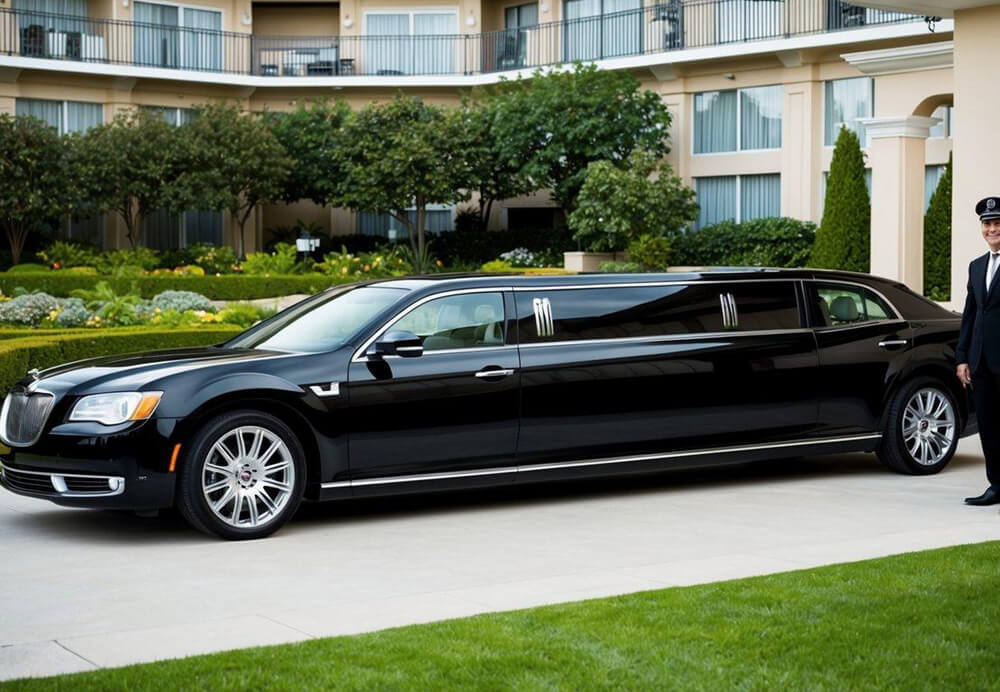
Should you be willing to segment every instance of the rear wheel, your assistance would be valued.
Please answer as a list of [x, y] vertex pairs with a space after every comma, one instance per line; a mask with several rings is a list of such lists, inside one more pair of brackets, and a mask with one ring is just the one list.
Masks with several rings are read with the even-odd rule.
[[301, 501], [305, 479], [304, 451], [294, 433], [278, 418], [261, 412], [241, 411], [220, 416], [208, 422], [192, 439], [180, 476], [178, 507], [183, 517], [196, 529], [231, 540], [262, 538], [273, 533], [291, 518]]
[[939, 380], [929, 377], [918, 377], [906, 383], [897, 391], [890, 404], [886, 424], [878, 454], [883, 463], [895, 472], [913, 475], [924, 475], [937, 473], [946, 466], [954, 454], [959, 437], [959, 417], [955, 398], [947, 387]]

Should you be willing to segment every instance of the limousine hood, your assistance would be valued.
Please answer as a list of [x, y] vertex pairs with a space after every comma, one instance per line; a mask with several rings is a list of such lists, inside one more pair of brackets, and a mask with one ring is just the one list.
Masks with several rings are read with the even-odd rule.
[[[77, 394], [140, 390], [151, 382], [195, 369], [210, 368], [219, 368], [238, 363], [272, 358], [281, 354], [277, 352], [248, 349], [223, 348], [211, 346], [156, 351], [138, 354], [96, 357], [52, 367], [38, 373], [37, 387], [58, 395], [72, 392]], [[29, 376], [20, 384], [27, 384], [34, 379]]]

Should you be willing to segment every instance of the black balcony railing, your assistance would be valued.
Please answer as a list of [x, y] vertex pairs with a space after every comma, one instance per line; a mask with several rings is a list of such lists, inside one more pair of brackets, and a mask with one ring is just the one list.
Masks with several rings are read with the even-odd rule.
[[85, 62], [267, 76], [434, 75], [479, 74], [581, 61], [590, 61], [844, 30], [866, 26], [922, 21], [921, 16], [857, 7], [835, 0], [665, 0], [662, 4], [620, 12], [476, 34], [397, 36], [276, 37], [0, 8], [0, 54]]

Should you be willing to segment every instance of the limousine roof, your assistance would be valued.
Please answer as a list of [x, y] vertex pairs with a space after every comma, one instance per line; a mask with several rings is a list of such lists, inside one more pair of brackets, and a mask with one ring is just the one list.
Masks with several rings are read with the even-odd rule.
[[847, 280], [862, 283], [876, 283], [904, 288], [899, 282], [861, 273], [831, 270], [742, 267], [697, 268], [684, 272], [646, 273], [596, 273], [533, 275], [513, 273], [483, 274], [442, 274], [377, 281], [372, 285], [389, 285], [415, 290], [434, 288], [443, 288], [442, 284], [447, 283], [449, 288], [530, 287], [573, 285], [597, 285], [695, 281], [742, 280], [759, 281], [766, 278], [797, 279], [821, 278]]

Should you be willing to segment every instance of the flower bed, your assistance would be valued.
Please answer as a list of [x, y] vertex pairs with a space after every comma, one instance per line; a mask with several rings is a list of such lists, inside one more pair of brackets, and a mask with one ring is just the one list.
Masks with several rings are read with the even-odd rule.
[[277, 276], [228, 275], [210, 276], [150, 275], [134, 278], [111, 278], [94, 275], [77, 275], [64, 270], [35, 273], [0, 273], [0, 292], [10, 296], [18, 286], [30, 292], [41, 291], [56, 297], [68, 297], [74, 289], [92, 289], [101, 281], [106, 281], [116, 293], [126, 293], [134, 283], [143, 298], [150, 299], [164, 291], [177, 290], [196, 292], [211, 300], [223, 300], [232, 301], [279, 297], [296, 294], [312, 294], [335, 285], [357, 280], [357, 277], [328, 275], [317, 273], [307, 275]]

